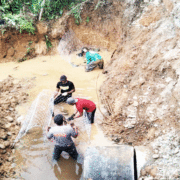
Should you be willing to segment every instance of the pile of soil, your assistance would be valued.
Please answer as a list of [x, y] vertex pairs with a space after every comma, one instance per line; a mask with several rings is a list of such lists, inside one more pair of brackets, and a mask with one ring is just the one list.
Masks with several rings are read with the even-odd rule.
[[[130, 27], [126, 41], [119, 45], [113, 57], [104, 70], [107, 72], [107, 79], [101, 88], [101, 99], [109, 113], [109, 117], [105, 119], [103, 124], [106, 132], [112, 140], [123, 143], [127, 143], [135, 145], [140, 145], [148, 143], [162, 134], [162, 129], [167, 129], [170, 127], [175, 127], [179, 130], [179, 113], [177, 109], [179, 100], [178, 80], [179, 74], [179, 65], [178, 67], [177, 62], [179, 51], [179, 28], [176, 27], [173, 22], [173, 18], [168, 16], [169, 13], [163, 4], [159, 4], [159, 6], [151, 5], [144, 8], [142, 15], [139, 19], [134, 22], [135, 25]], [[151, 13], [151, 9], [156, 9], [158, 13]], [[167, 29], [162, 27], [170, 24]], [[161, 16], [157, 16], [160, 12]], [[174, 29], [176, 29], [176, 34]]]
[[23, 85], [24, 81], [28, 82], [28, 80], [15, 80], [13, 77], [9, 76], [8, 78], [0, 82], [0, 178], [14, 177], [16, 176], [14, 158], [13, 154], [15, 153], [15, 150], [13, 146], [12, 146], [14, 141], [17, 136], [20, 129], [21, 122], [18, 122], [17, 120], [19, 116], [16, 110], [16, 106], [27, 101], [28, 95], [26, 92], [27, 86], [28, 85]]
[[151, 144], [154, 153], [152, 157], [156, 160], [156, 161], [151, 164], [146, 166], [145, 168], [141, 170], [141, 176], [140, 180], [147, 179], [179, 179], [180, 177], [180, 131], [173, 128], [171, 128], [167, 133], [161, 136], [160, 136], [154, 141]]
[[[180, 177], [179, 168], [179, 132], [180, 128], [179, 121], [180, 116], [179, 109], [179, 100], [180, 96], [179, 89], [179, 74], [180, 70], [179, 55], [180, 51], [179, 30], [180, 25], [174, 22], [174, 17], [169, 17], [169, 10], [163, 3], [155, 4], [146, 5], [140, 18], [134, 21], [128, 32], [128, 35], [123, 43], [119, 45], [113, 57], [105, 67], [105, 71], [107, 74], [107, 78], [101, 88], [101, 100], [107, 110], [109, 115], [103, 120], [103, 128], [110, 139], [120, 144], [129, 144], [134, 146], [139, 145], [144, 145], [149, 147], [153, 147], [155, 163], [149, 165], [141, 175], [143, 179], [176, 179]], [[156, 13], [152, 13], [152, 9], [156, 9]], [[170, 12], [175, 12], [176, 8]], [[173, 128], [176, 132], [171, 132]], [[177, 5], [174, 2], [174, 7]]]

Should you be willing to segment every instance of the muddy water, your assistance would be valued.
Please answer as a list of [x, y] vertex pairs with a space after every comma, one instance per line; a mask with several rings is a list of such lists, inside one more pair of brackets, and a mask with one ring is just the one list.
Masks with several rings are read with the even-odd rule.
[[[95, 102], [99, 108], [99, 103], [97, 93], [100, 86], [103, 82], [106, 76], [102, 74], [102, 70], [96, 69], [93, 71], [88, 73], [84, 71], [84, 67], [83, 58], [78, 58], [75, 52], [69, 60], [67, 56], [61, 57], [58, 55], [52, 56], [40, 57], [21, 63], [8, 63], [0, 64], [0, 81], [10, 75], [16, 78], [31, 78], [35, 85], [34, 87], [28, 90], [30, 97], [29, 101], [24, 105], [18, 107], [17, 109], [21, 115], [25, 115], [32, 102], [43, 89], [49, 89], [53, 92], [56, 88], [56, 85], [61, 75], [64, 74], [75, 84], [76, 92], [72, 94], [75, 97], [87, 98]], [[24, 179], [29, 180], [33, 179], [34, 180], [65, 179], [67, 180], [80, 179], [82, 172], [82, 165], [84, 152], [88, 146], [107, 146], [112, 145], [112, 142], [108, 141], [99, 127], [97, 123], [93, 124], [91, 128], [91, 134], [90, 141], [83, 125], [83, 119], [81, 118], [74, 121], [80, 130], [78, 138], [74, 140], [80, 155], [79, 163], [75, 163], [72, 158], [69, 158], [65, 156], [61, 157], [58, 166], [52, 167], [51, 163], [51, 159], [54, 145], [48, 141], [44, 141], [44, 138], [42, 129], [33, 129], [21, 140], [17, 149], [16, 150], [16, 163], [20, 170], [20, 176]], [[73, 112], [74, 108], [66, 104], [55, 105], [55, 114], [63, 112], [67, 112], [70, 116]], [[107, 52], [100, 53], [104, 57], [105, 63], [110, 57], [111, 53]], [[101, 121], [102, 117], [97, 108], [95, 122]], [[75, 64], [73, 67], [71, 63]]]

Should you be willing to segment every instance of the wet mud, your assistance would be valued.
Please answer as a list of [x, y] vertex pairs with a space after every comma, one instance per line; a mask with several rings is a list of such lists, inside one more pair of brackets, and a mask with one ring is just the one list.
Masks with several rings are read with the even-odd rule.
[[[83, 156], [87, 147], [90, 146], [97, 146], [112, 145], [112, 142], [105, 138], [103, 133], [97, 123], [98, 121], [102, 121], [102, 116], [97, 109], [95, 120], [96, 123], [91, 127], [91, 134], [90, 139], [84, 126], [83, 125], [83, 118], [75, 119], [75, 123], [80, 129], [78, 138], [74, 140], [76, 146], [79, 154], [79, 163], [74, 162], [74, 160], [66, 154], [62, 155], [57, 165], [53, 168], [51, 161], [54, 146], [55, 145], [45, 139], [44, 129], [40, 128], [41, 129], [34, 128], [29, 131], [20, 141], [16, 146], [15, 159], [17, 173], [16, 177], [22, 179], [72, 179], [80, 179], [82, 174], [83, 166]], [[76, 54], [72, 54], [71, 59], [70, 57], [71, 62], [67, 61], [66, 57], [54, 56], [36, 58], [22, 63], [9, 62], [9, 63], [0, 64], [0, 68], [4, 69], [0, 73], [0, 79], [6, 79], [7, 74], [19, 79], [26, 77], [31, 79], [34, 84], [33, 88], [27, 90], [29, 97], [28, 102], [24, 104], [21, 104], [16, 108], [19, 114], [25, 116], [33, 101], [37, 96], [41, 92], [45, 89], [52, 91], [55, 91], [57, 82], [59, 81], [59, 77], [64, 73], [68, 78], [71, 81], [75, 84], [76, 91], [72, 97], [76, 97], [89, 99], [95, 102], [98, 108], [100, 104], [98, 97], [98, 90], [100, 86], [105, 78], [105, 76], [100, 69], [95, 69], [94, 71], [86, 73], [84, 70], [84, 58], [76, 60]], [[74, 108], [64, 103], [56, 105], [54, 110], [55, 114], [62, 113], [67, 117], [74, 112]], [[109, 58], [111, 54], [107, 52], [104, 52], [106, 56], [105, 61]], [[77, 64], [76, 67], [71, 64]], [[54, 126], [53, 121], [52, 122], [52, 126]]]

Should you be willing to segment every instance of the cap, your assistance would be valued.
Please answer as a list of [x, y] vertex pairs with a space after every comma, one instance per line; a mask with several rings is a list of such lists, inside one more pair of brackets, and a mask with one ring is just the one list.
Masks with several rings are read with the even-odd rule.
[[82, 51], [82, 53], [86, 53], [88, 51], [87, 48], [83, 48]]
[[58, 125], [62, 125], [63, 123], [63, 115], [61, 114], [59, 114], [55, 116], [54, 119], [54, 123], [56, 123]]
[[60, 78], [60, 81], [66, 81], [67, 79], [68, 78], [64, 75], [63, 74]]
[[68, 98], [66, 102], [69, 104], [72, 104], [77, 102], [78, 100], [71, 97], [69, 98]]

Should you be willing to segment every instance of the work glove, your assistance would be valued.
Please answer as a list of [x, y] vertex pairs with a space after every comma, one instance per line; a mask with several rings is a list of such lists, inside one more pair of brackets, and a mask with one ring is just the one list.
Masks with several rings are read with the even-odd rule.
[[66, 120], [70, 121], [74, 119], [75, 118], [71, 116], [72, 117], [70, 117]]
[[66, 92], [62, 93], [62, 96], [67, 96], [68, 94], [69, 93]]
[[48, 132], [50, 132], [48, 131], [52, 128], [47, 126], [45, 127]]
[[70, 124], [71, 128], [72, 127], [76, 125], [73, 123]]
[[74, 114], [71, 116], [66, 120], [70, 121], [74, 119], [75, 114]]
[[76, 54], [80, 57], [84, 56], [83, 55], [83, 53]]

